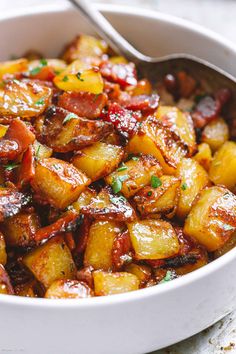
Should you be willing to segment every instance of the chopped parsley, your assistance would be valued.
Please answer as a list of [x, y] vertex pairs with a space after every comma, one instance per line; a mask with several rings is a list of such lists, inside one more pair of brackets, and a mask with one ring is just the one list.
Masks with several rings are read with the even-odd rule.
[[16, 168], [19, 167], [19, 163], [13, 163], [15, 162], [11, 163], [10, 163], [4, 166], [5, 170], [7, 171], [11, 171]]
[[63, 124], [64, 124], [72, 119], [77, 118], [79, 117], [75, 114], [73, 113], [68, 113], [64, 119], [62, 123]]
[[44, 105], [45, 101], [44, 98], [40, 98], [39, 100], [35, 102], [35, 105], [40, 106], [40, 105]]
[[127, 175], [122, 175], [124, 176], [120, 176], [116, 178], [113, 178], [112, 183], [112, 189], [115, 194], [121, 191], [122, 187], [122, 182], [123, 182], [129, 178], [129, 176]]
[[111, 203], [117, 204], [121, 202], [125, 202], [128, 200], [123, 196], [118, 196], [116, 197], [111, 197], [110, 199]]
[[172, 273], [169, 269], [166, 273], [165, 277], [160, 281], [160, 283], [164, 283], [169, 281], [172, 280]]
[[184, 191], [188, 188], [186, 183], [183, 183], [181, 187], [182, 190]]
[[39, 154], [41, 146], [42, 145], [38, 145], [38, 147], [35, 155], [36, 159], [39, 159]]
[[45, 59], [41, 59], [40, 62], [41, 66], [44, 67], [42, 66], [47, 66], [48, 64], [47, 60]]
[[67, 82], [69, 79], [70, 78], [66, 75], [65, 75], [62, 80], [63, 82]]
[[150, 191], [146, 194], [149, 196], [153, 195], [152, 194], [152, 191]]
[[76, 76], [80, 81], [84, 81], [85, 80], [81, 78], [82, 73], [80, 72], [79, 71], [76, 75]]
[[162, 184], [161, 179], [154, 175], [152, 176], [151, 177], [151, 185], [153, 188], [157, 188], [161, 186]]
[[30, 71], [30, 75], [34, 75], [32, 76], [36, 75], [41, 71], [42, 67], [47, 66], [48, 63], [46, 59], [41, 59], [40, 61], [40, 65], [36, 67], [31, 70]]
[[139, 157], [134, 155], [135, 154], [130, 153], [129, 155], [128, 153], [128, 160], [132, 160], [131, 159], [135, 161], [138, 161], [139, 159]]
[[128, 169], [126, 165], [125, 166], [124, 162], [123, 163], [122, 161], [121, 166], [116, 170], [120, 172], [120, 171], [124, 171]]

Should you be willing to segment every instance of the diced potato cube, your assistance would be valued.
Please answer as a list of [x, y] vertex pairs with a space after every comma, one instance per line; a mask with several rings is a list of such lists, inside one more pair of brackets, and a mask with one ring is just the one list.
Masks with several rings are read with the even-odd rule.
[[181, 181], [180, 179], [173, 176], [164, 175], [160, 177], [160, 187], [154, 188], [149, 186], [145, 187], [136, 194], [134, 198], [136, 204], [139, 211], [142, 215], [155, 214], [164, 214], [166, 215], [170, 213], [173, 214], [177, 206], [178, 199], [179, 195], [179, 189]]
[[66, 48], [64, 52], [62, 57], [65, 61], [70, 62], [75, 61], [73, 60], [79, 59], [87, 61], [89, 57], [100, 57], [107, 52], [108, 48], [108, 47], [105, 41], [96, 38], [92, 36], [86, 35], [83, 34], [75, 38]]
[[81, 193], [79, 197], [72, 205], [73, 209], [80, 213], [81, 209], [86, 206], [90, 204], [91, 200], [97, 196], [95, 195], [97, 195], [95, 191], [89, 188], [87, 188]]
[[14, 291], [11, 284], [10, 279], [7, 273], [2, 264], [0, 264], [0, 294], [4, 294], [13, 295], [14, 293]]
[[6, 74], [12, 74], [21, 72], [26, 71], [28, 67], [28, 63], [27, 59], [21, 58], [22, 59], [18, 59], [4, 62], [0, 62], [0, 80]]
[[232, 233], [234, 234], [229, 238], [229, 240], [225, 242], [225, 243], [221, 248], [217, 249], [214, 253], [214, 258], [217, 258], [223, 255], [228, 252], [236, 246], [236, 233]]
[[100, 271], [96, 271], [93, 273], [94, 281], [95, 295], [100, 296], [117, 294], [131, 291], [138, 290], [139, 288], [139, 279], [133, 274], [128, 273], [126, 272], [122, 272], [112, 273]]
[[151, 270], [149, 266], [132, 263], [129, 264], [125, 266], [125, 271], [132, 274], [136, 275], [139, 280], [141, 285], [143, 285], [149, 281], [151, 277]]
[[29, 119], [37, 116], [43, 113], [45, 109], [48, 105], [50, 101], [52, 94], [52, 89], [41, 84], [29, 81], [25, 82], [20, 81], [16, 80], [11, 81], [7, 82], [3, 89], [0, 89], [0, 116], [20, 117], [25, 119]]
[[64, 240], [63, 236], [59, 235], [52, 238], [48, 241], [27, 254], [23, 258], [23, 264], [33, 273], [37, 280], [43, 284], [47, 289], [56, 279], [71, 279], [75, 278], [75, 274], [76, 270], [74, 262], [72, 258], [71, 253]]
[[5, 135], [8, 128], [8, 126], [0, 124], [0, 138], [4, 137], [4, 135]]
[[203, 190], [200, 194], [197, 200], [193, 206], [185, 222], [184, 229], [185, 234], [195, 240], [200, 244], [206, 247], [209, 252], [214, 251], [222, 247], [236, 230], [236, 196], [224, 187], [216, 186]]
[[73, 166], [73, 165], [61, 160], [54, 158], [44, 158], [46, 159], [39, 160], [36, 166], [35, 171], [35, 176], [32, 183], [33, 188], [44, 198], [56, 208], [64, 209], [78, 198], [80, 194], [90, 182], [87, 176]]
[[221, 118], [217, 118], [206, 125], [202, 133], [202, 136], [201, 140], [209, 145], [213, 152], [217, 151], [229, 138], [229, 128], [226, 122]]
[[35, 156], [38, 159], [48, 158], [52, 156], [53, 150], [49, 147], [40, 143], [39, 141], [35, 140], [33, 144]]
[[92, 292], [88, 285], [82, 282], [75, 280], [69, 280], [61, 279], [53, 282], [47, 290], [45, 296], [45, 298], [54, 299], [68, 299], [83, 298], [87, 298], [92, 296]]
[[141, 79], [143, 80], [138, 81], [136, 86], [127, 86], [126, 91], [128, 91], [131, 95], [135, 96], [142, 95], [151, 95], [152, 91], [152, 86], [149, 80], [145, 79]]
[[207, 143], [202, 143], [198, 145], [198, 152], [194, 155], [193, 159], [197, 161], [206, 171], [209, 171], [210, 166], [212, 159], [212, 155], [210, 147]]
[[212, 162], [210, 166], [209, 174], [209, 178], [216, 184], [220, 184], [224, 185], [233, 192], [235, 190], [236, 182], [236, 143], [232, 141], [229, 141], [224, 143], [220, 149], [214, 154]]
[[117, 168], [124, 155], [123, 147], [102, 143], [104, 142], [98, 142], [94, 144], [79, 151], [75, 156], [72, 161], [75, 166], [82, 171], [93, 181], [101, 178], [107, 175]]
[[196, 149], [196, 140], [195, 133], [191, 116], [188, 112], [183, 112], [176, 107], [168, 106], [159, 106], [156, 112], [156, 117], [169, 127], [171, 126], [171, 128], [188, 147], [188, 156], [192, 156], [192, 155]]
[[90, 228], [89, 235], [85, 252], [84, 259], [84, 266], [91, 266], [95, 269], [99, 269], [108, 270], [112, 268], [112, 253], [113, 243], [117, 235], [122, 231], [122, 227], [119, 223], [112, 221], [95, 221]]
[[180, 164], [177, 170], [177, 175], [181, 180], [180, 196], [176, 213], [179, 218], [185, 218], [189, 212], [194, 201], [194, 200], [200, 191], [209, 184], [209, 179], [207, 173], [203, 168], [198, 162], [192, 159], [188, 158], [184, 158]]
[[132, 159], [123, 164], [122, 168], [118, 169], [114, 172], [105, 178], [107, 183], [112, 186], [114, 193], [120, 192], [123, 193], [126, 198], [128, 198], [132, 196], [145, 186], [149, 184], [152, 176], [160, 176], [162, 173], [161, 168], [156, 159], [149, 155], [143, 155], [136, 159]]
[[2, 230], [4, 234], [6, 242], [8, 246], [19, 246], [25, 247], [34, 244], [34, 236], [36, 232], [40, 227], [39, 219], [37, 214], [31, 213], [22, 212], [5, 220], [2, 225]]
[[132, 153], [141, 153], [150, 154], [156, 157], [163, 169], [164, 173], [169, 174], [174, 174], [178, 165], [182, 159], [187, 153], [186, 147], [177, 136], [177, 135], [168, 128], [158, 119], [153, 117], [149, 117], [142, 125], [139, 132], [134, 135], [130, 140], [128, 146], [128, 151]]
[[4, 237], [2, 233], [0, 231], [0, 264], [5, 265], [7, 260], [6, 246]]
[[162, 259], [172, 257], [178, 253], [179, 249], [179, 244], [177, 236], [175, 231], [170, 223], [160, 220], [149, 219], [135, 222], [128, 224], [128, 228], [130, 235], [131, 240], [137, 259]]
[[54, 84], [60, 89], [65, 91], [84, 92], [90, 92], [95, 94], [99, 94], [103, 92], [103, 86], [104, 86], [102, 77], [99, 71], [90, 65], [83, 62], [79, 60], [76, 60], [67, 67], [67, 68], [54, 78]]

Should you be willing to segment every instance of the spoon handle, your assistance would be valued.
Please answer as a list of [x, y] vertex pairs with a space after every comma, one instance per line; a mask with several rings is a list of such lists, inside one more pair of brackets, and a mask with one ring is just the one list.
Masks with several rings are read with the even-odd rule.
[[102, 14], [87, 0], [69, 0], [89, 21], [92, 25], [96, 31], [110, 46], [115, 52], [126, 57], [128, 60], [133, 62], [137, 64], [141, 61], [150, 61], [148, 57], [144, 55], [137, 50], [125, 39], [119, 34]]

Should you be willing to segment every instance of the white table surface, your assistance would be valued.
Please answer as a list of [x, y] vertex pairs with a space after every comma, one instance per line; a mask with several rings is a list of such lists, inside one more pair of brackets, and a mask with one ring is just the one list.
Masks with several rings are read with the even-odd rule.
[[[190, 20], [208, 27], [222, 34], [232, 41], [236, 42], [236, 24], [235, 20], [236, 14], [236, 0], [99, 0], [93, 0], [94, 2], [113, 3], [127, 5], [132, 5], [149, 8], [168, 13]], [[231, 354], [236, 353], [236, 312], [234, 312], [210, 328], [184, 341], [165, 349], [155, 352], [155, 354]], [[11, 8], [22, 8], [41, 4], [56, 3], [61, 3], [66, 0], [0, 0], [0, 12], [8, 10]]]

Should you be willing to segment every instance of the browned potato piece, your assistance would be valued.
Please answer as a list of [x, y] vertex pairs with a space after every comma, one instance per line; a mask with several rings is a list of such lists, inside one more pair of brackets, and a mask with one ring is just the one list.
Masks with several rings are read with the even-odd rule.
[[167, 127], [158, 119], [150, 116], [142, 125], [140, 130], [130, 140], [128, 144], [128, 151], [132, 153], [141, 153], [150, 154], [156, 157], [160, 164], [163, 169], [164, 173], [169, 174], [174, 174], [178, 165], [182, 159], [187, 153], [187, 149], [177, 135], [172, 130]]
[[188, 148], [188, 156], [192, 156], [196, 149], [196, 140], [195, 133], [191, 116], [188, 112], [183, 112], [176, 107], [168, 106], [159, 106], [156, 112], [156, 117], [162, 121], [166, 126], [171, 128], [179, 137]]
[[137, 208], [142, 215], [157, 214], [164, 214], [166, 215], [170, 213], [173, 216], [176, 208], [179, 196], [179, 189], [181, 181], [178, 177], [164, 175], [160, 177], [160, 186], [156, 188], [151, 187], [147, 186], [142, 189], [135, 195], [134, 200], [136, 204]]
[[145, 186], [149, 184], [152, 176], [161, 176], [162, 174], [161, 168], [156, 159], [149, 155], [141, 155], [140, 157], [134, 160], [132, 159], [123, 164], [121, 168], [118, 169], [114, 172], [105, 178], [106, 182], [111, 185], [114, 193], [122, 192], [127, 199], [132, 196]]
[[97, 197], [92, 200], [90, 204], [82, 208], [81, 212], [84, 214], [94, 218], [98, 220], [108, 220], [125, 221], [130, 222], [136, 219], [136, 214], [134, 210], [126, 199], [122, 196], [116, 196], [112, 194], [110, 188], [106, 187], [101, 190]]
[[99, 120], [90, 120], [83, 118], [77, 116], [77, 115], [59, 107], [53, 107], [47, 111], [42, 134], [45, 144], [52, 148], [55, 152], [67, 152], [77, 150], [85, 147], [89, 145], [93, 144], [102, 139], [112, 132], [113, 128], [110, 123]]
[[60, 89], [65, 91], [82, 92], [89, 92], [95, 94], [99, 94], [103, 92], [103, 88], [104, 86], [102, 77], [98, 69], [90, 65], [79, 60], [75, 60], [75, 61], [71, 63], [68, 67], [55, 77], [53, 81], [55, 85]]
[[193, 159], [197, 161], [206, 171], [209, 171], [210, 166], [212, 159], [212, 155], [210, 147], [207, 143], [202, 143], [198, 145], [198, 152], [194, 155]]
[[5, 74], [10, 74], [19, 73], [27, 70], [28, 66], [28, 60], [24, 58], [22, 58], [18, 59], [4, 62], [0, 62], [0, 79], [2, 79]]
[[85, 175], [71, 164], [61, 160], [54, 158], [47, 158], [38, 161], [35, 170], [35, 176], [32, 183], [34, 190], [38, 193], [56, 208], [63, 209], [73, 202], [78, 198], [80, 194], [90, 182], [86, 175]]
[[204, 190], [203, 190], [194, 204], [185, 222], [184, 229], [185, 234], [195, 240], [200, 244], [206, 247], [209, 252], [214, 251], [222, 247], [236, 230], [236, 196], [227, 189], [219, 186], [215, 186]]
[[122, 231], [122, 227], [119, 223], [112, 221], [95, 221], [90, 228], [89, 235], [85, 252], [84, 259], [84, 266], [91, 266], [95, 269], [99, 269], [108, 270], [112, 268], [112, 251], [113, 243], [117, 235]]
[[145, 265], [135, 264], [136, 263], [131, 263], [127, 265], [126, 264], [125, 271], [127, 272], [136, 275], [139, 280], [141, 285], [143, 285], [149, 281], [151, 277], [151, 268]]
[[23, 264], [33, 273], [37, 280], [43, 284], [45, 288], [48, 288], [55, 280], [60, 279], [71, 279], [75, 278], [76, 269], [74, 262], [72, 258], [71, 253], [64, 240], [63, 236], [59, 235], [52, 238], [48, 241], [27, 254], [23, 258]]
[[52, 91], [49, 87], [30, 81], [23, 81], [25, 82], [15, 80], [7, 82], [3, 89], [0, 89], [0, 116], [20, 117], [24, 119], [29, 119], [33, 117], [38, 116], [42, 113], [48, 105], [50, 101], [52, 95]]
[[7, 246], [16, 246], [21, 247], [19, 246], [25, 247], [34, 244], [34, 236], [36, 232], [40, 227], [40, 224], [38, 214], [22, 212], [18, 214], [5, 220], [2, 226], [2, 230], [4, 234]]
[[38, 297], [38, 294], [36, 290], [37, 286], [37, 284], [35, 280], [34, 280], [27, 282], [28, 283], [18, 285], [14, 287], [15, 293], [16, 295], [24, 297]]
[[5, 135], [8, 128], [8, 126], [0, 124], [0, 138], [1, 138]]
[[68, 44], [62, 56], [63, 59], [69, 63], [77, 59], [86, 60], [86, 61], [90, 58], [96, 57], [100, 57], [107, 52], [108, 48], [108, 47], [105, 41], [96, 38], [91, 36], [86, 35], [82, 34], [84, 35], [77, 36], [72, 42]]
[[13, 295], [14, 293], [14, 291], [10, 282], [10, 279], [7, 273], [2, 264], [0, 264], [0, 294], [4, 294]]
[[89, 188], [86, 188], [80, 195], [78, 199], [72, 204], [72, 208], [79, 213], [80, 213], [81, 209], [86, 206], [90, 204], [92, 199], [96, 197], [97, 193], [93, 190]]
[[229, 141], [224, 143], [220, 149], [214, 154], [212, 162], [210, 166], [209, 174], [209, 178], [216, 184], [220, 184], [224, 185], [233, 192], [235, 190], [236, 182], [236, 143], [232, 141]]
[[140, 284], [139, 280], [137, 276], [133, 274], [125, 272], [120, 272], [112, 273], [100, 271], [95, 271], [93, 274], [94, 279], [95, 295], [100, 296], [106, 295], [110, 295], [127, 292], [137, 290], [139, 289], [139, 284]]
[[39, 141], [35, 140], [33, 144], [33, 145], [35, 156], [37, 159], [41, 159], [51, 157], [53, 150], [49, 147], [40, 143]]
[[52, 299], [68, 299], [83, 298], [87, 298], [93, 296], [93, 292], [92, 291], [86, 283], [75, 280], [60, 279], [55, 281], [54, 281], [47, 290], [45, 296], [45, 298]]
[[131, 240], [137, 259], [162, 259], [172, 257], [178, 253], [179, 249], [179, 244], [178, 239], [176, 233], [171, 224], [165, 221], [161, 220], [148, 219], [135, 222], [128, 224], [128, 228], [130, 235]]
[[193, 259], [196, 258], [196, 260], [194, 263], [193, 261], [188, 264], [183, 265], [174, 269], [176, 274], [179, 276], [181, 276], [191, 272], [200, 268], [204, 266], [208, 263], [208, 259], [207, 252], [199, 247], [190, 251], [187, 255], [188, 256], [192, 257]]
[[194, 200], [198, 194], [205, 186], [209, 185], [209, 179], [207, 173], [203, 168], [198, 162], [192, 159], [188, 158], [184, 158], [180, 164], [177, 170], [177, 175], [181, 180], [180, 196], [176, 213], [178, 217], [182, 219], [186, 217], [190, 210]]
[[213, 152], [217, 151], [229, 138], [229, 129], [227, 123], [221, 118], [217, 118], [206, 125], [202, 133], [202, 137], [201, 140], [209, 145]]
[[7, 260], [6, 246], [4, 237], [2, 233], [0, 231], [0, 264], [5, 265]]
[[76, 154], [72, 161], [75, 166], [82, 171], [93, 181], [101, 178], [107, 175], [117, 168], [124, 155], [123, 147], [102, 143], [104, 142], [98, 142], [83, 149]]
[[236, 233], [233, 233], [233, 234], [225, 244], [220, 248], [214, 252], [214, 257], [217, 258], [223, 255], [232, 249], [236, 246]]

